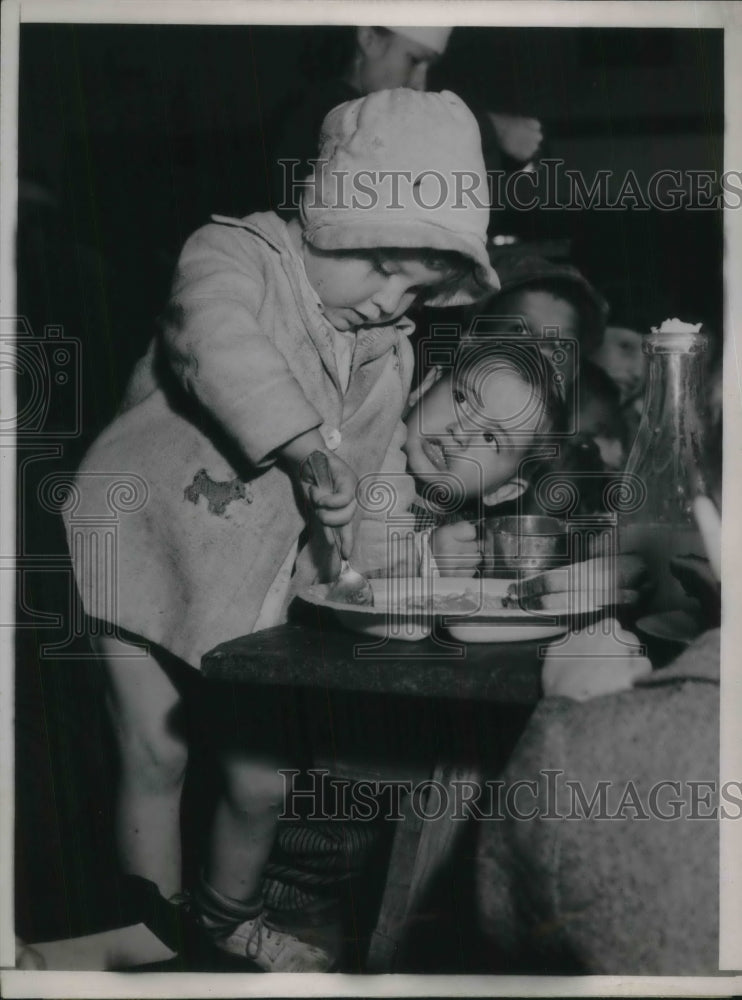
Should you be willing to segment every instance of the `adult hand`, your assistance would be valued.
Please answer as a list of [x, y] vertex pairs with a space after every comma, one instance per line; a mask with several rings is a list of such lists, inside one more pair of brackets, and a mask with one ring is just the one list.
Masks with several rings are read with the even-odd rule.
[[621, 628], [615, 619], [606, 619], [591, 629], [572, 633], [564, 640], [556, 642], [550, 646], [544, 661], [542, 685], [545, 696], [559, 696], [581, 701], [631, 688], [637, 679], [649, 675], [652, 669], [650, 661], [641, 654], [641, 647], [637, 637]]
[[520, 163], [527, 163], [533, 159], [543, 140], [543, 136], [541, 124], [537, 119], [498, 113], [488, 112], [488, 116], [493, 126], [500, 149], [508, 156]]
[[648, 577], [646, 566], [640, 556], [633, 554], [619, 554], [614, 559], [598, 558], [550, 570], [510, 585], [507, 595], [527, 608], [560, 609], [568, 608], [575, 613], [591, 610], [595, 605], [603, 606], [613, 603], [622, 605], [636, 603]]
[[482, 558], [482, 554], [476, 525], [468, 521], [462, 521], [435, 528], [431, 534], [431, 549], [441, 576], [473, 576]]

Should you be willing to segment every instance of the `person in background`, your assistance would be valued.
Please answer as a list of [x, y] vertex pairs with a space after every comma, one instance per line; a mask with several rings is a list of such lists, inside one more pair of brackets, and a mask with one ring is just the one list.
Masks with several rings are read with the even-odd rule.
[[[453, 28], [438, 26], [364, 26], [355, 28], [330, 28], [305, 58], [304, 72], [312, 82], [282, 104], [268, 130], [271, 183], [271, 208], [281, 214], [296, 211], [302, 188], [296, 184], [309, 174], [311, 158], [316, 155], [316, 138], [325, 115], [336, 105], [376, 91], [404, 87], [421, 91], [426, 89], [429, 70], [445, 51]], [[493, 169], [492, 151], [502, 152], [516, 164], [525, 165], [537, 154], [543, 139], [540, 122], [532, 118], [473, 108], [479, 124], [487, 169]]]
[[607, 373], [620, 390], [620, 402], [623, 406], [639, 397], [645, 384], [647, 363], [642, 349], [643, 335], [636, 330], [612, 323], [607, 325], [601, 343], [591, 356], [591, 360]]
[[608, 307], [604, 299], [576, 267], [565, 263], [555, 263], [534, 255], [515, 254], [508, 259], [504, 257], [497, 263], [501, 284], [500, 291], [470, 310], [469, 333], [526, 332], [537, 338], [554, 338], [576, 341], [578, 348], [575, 369], [583, 357], [589, 357], [602, 344]]
[[627, 429], [628, 447], [635, 436], [641, 416], [647, 367], [647, 360], [642, 348], [643, 338], [641, 333], [627, 326], [612, 323], [606, 327], [602, 341], [591, 356], [591, 361], [605, 372], [616, 385], [620, 393], [620, 404]]
[[577, 432], [582, 440], [593, 442], [598, 450], [604, 471], [620, 471], [624, 466], [629, 440], [629, 431], [621, 405], [620, 390], [610, 377], [599, 367], [586, 359], [580, 366], [579, 373], [578, 399], [579, 405]]

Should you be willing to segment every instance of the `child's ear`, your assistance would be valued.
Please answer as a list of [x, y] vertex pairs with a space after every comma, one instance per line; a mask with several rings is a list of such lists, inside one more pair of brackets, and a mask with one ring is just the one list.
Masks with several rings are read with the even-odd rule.
[[528, 485], [525, 480], [519, 478], [515, 478], [503, 484], [495, 490], [482, 496], [482, 502], [487, 505], [495, 505], [514, 500], [525, 492]]

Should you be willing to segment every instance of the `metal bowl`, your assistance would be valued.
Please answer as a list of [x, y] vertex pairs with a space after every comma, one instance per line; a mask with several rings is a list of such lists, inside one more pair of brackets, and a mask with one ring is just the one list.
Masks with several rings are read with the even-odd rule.
[[537, 572], [568, 563], [568, 532], [566, 522], [550, 516], [528, 515], [524, 516], [490, 517], [484, 520], [483, 539], [484, 543], [483, 572], [484, 576], [499, 576], [524, 572]]

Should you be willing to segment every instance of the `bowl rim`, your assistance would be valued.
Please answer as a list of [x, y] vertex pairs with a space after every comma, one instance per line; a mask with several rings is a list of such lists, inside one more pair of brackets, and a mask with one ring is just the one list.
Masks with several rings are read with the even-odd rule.
[[[557, 537], [568, 534], [568, 526], [566, 520], [547, 515], [494, 515], [484, 518], [485, 531], [488, 527], [497, 533], [517, 537]], [[529, 530], [525, 531], [515, 530], [499, 527], [505, 522], [522, 522], [525, 521], [551, 522], [553, 528], [545, 527], [540, 530]]]

